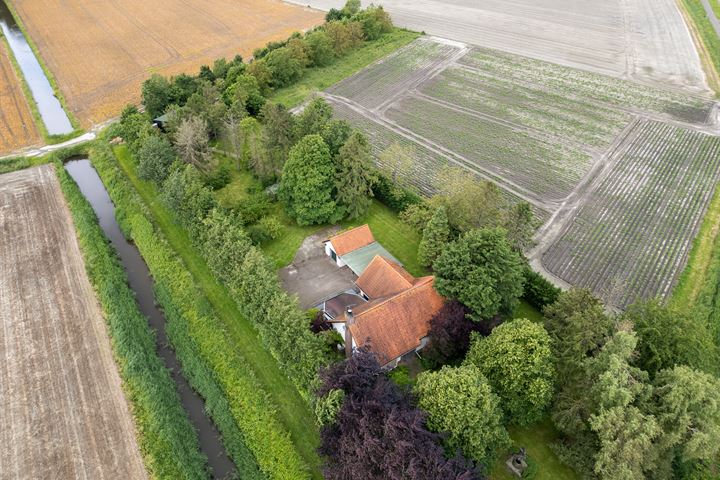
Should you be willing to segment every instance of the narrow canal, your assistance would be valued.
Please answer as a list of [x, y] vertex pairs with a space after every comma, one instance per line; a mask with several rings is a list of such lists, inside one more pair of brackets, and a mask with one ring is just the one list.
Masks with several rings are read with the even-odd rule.
[[39, 62], [18, 25], [13, 17], [4, 0], [0, 0], [0, 28], [10, 47], [14, 56], [29, 87], [42, 119], [50, 135], [61, 135], [73, 132], [73, 127], [59, 100], [55, 96], [53, 89]]
[[65, 163], [65, 168], [78, 185], [82, 193], [91, 205], [98, 217], [100, 226], [116, 251], [126, 271], [130, 287], [135, 293], [140, 310], [149, 320], [150, 325], [156, 331], [157, 351], [164, 362], [177, 386], [182, 404], [198, 434], [201, 449], [208, 458], [214, 477], [218, 479], [226, 479], [233, 478], [235, 470], [233, 464], [220, 441], [217, 429], [205, 413], [203, 400], [190, 386], [180, 372], [180, 365], [175, 353], [169, 346], [165, 330], [165, 319], [162, 313], [155, 305], [152, 280], [148, 269], [137, 248], [126, 240], [116, 222], [114, 213], [115, 208], [100, 178], [89, 160], [85, 158], [74, 158]]

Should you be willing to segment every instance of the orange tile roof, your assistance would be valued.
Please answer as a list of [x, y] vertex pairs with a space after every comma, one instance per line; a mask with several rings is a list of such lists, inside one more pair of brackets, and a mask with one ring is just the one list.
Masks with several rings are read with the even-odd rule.
[[334, 236], [329, 239], [337, 255], [341, 256], [375, 242], [374, 237], [368, 225], [365, 224]]
[[412, 287], [400, 293], [364, 304], [354, 309], [352, 323], [348, 326], [358, 348], [369, 341], [371, 349], [376, 353], [382, 363], [387, 363], [402, 355], [411, 351], [418, 347], [422, 338], [428, 335], [430, 318], [442, 307], [444, 300], [433, 288], [434, 277], [423, 277], [415, 281]]
[[395, 262], [379, 255], [376, 255], [355, 283], [366, 294], [372, 299], [389, 296], [408, 289], [412, 286], [416, 279]]

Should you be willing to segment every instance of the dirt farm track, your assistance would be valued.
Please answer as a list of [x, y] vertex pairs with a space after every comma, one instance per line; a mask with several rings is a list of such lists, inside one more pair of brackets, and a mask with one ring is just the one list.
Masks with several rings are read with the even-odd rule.
[[0, 42], [0, 155], [21, 147], [31, 144], [39, 140], [39, 136], [18, 78], [13, 67], [7, 52], [6, 45]]
[[52, 166], [47, 165], [0, 176], [0, 344], [0, 478], [5, 479], [145, 479], [146, 474], [136, 440], [133, 422], [123, 394], [102, 315], [87, 277], [71, 219]]
[[140, 84], [154, 72], [165, 74], [196, 73], [201, 65], [210, 64], [219, 57], [233, 58], [238, 53], [247, 58], [255, 48], [263, 46], [269, 41], [287, 38], [293, 31], [300, 31], [322, 23], [324, 13], [275, 0], [167, 0], [162, 2], [141, 0], [75, 0], [71, 2], [49, 2], [42, 0], [12, 0], [12, 5], [41, 53], [42, 58], [56, 79], [70, 109], [85, 127], [117, 115], [126, 103], [139, 101]]

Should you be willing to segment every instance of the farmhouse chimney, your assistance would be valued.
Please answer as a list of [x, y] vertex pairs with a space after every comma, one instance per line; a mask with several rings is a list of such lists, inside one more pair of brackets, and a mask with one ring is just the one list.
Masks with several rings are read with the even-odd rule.
[[351, 307], [347, 307], [345, 316], [346, 320], [344, 334], [344, 341], [345, 345], [346, 357], [349, 358], [352, 356], [353, 349], [352, 342], [352, 337], [349, 326], [354, 323], [354, 319], [353, 312]]

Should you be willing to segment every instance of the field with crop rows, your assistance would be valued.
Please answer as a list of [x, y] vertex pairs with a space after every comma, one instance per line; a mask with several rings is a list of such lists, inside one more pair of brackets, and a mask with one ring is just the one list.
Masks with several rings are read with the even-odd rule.
[[427, 78], [435, 73], [461, 51], [456, 44], [436, 42], [431, 39], [421, 37], [414, 42], [356, 74], [342, 81], [328, 89], [329, 93], [350, 99], [362, 106], [371, 109], [377, 108], [391, 100], [395, 97], [415, 87]]
[[5, 45], [0, 41], [0, 155], [14, 150], [18, 148], [31, 145], [39, 140], [39, 134], [36, 128], [27, 100], [24, 95], [20, 81], [13, 67]]
[[568, 224], [568, 228], [543, 256], [543, 263], [549, 271], [572, 284], [590, 288], [603, 294], [606, 300], [617, 307], [625, 307], [636, 299], [669, 294], [686, 259], [693, 239], [716, 184], [720, 179], [720, 138], [654, 121], [640, 122], [611, 173], [602, 179]]
[[[676, 89], [670, 90], [573, 69], [515, 55], [425, 37], [326, 91], [326, 96], [336, 108], [336, 115], [367, 132], [377, 154], [394, 141], [413, 149], [417, 166], [409, 181], [426, 194], [434, 192], [439, 169], [448, 164], [459, 165], [481, 178], [496, 182], [512, 199], [528, 201], [544, 224], [537, 237], [538, 246], [528, 253], [533, 263], [559, 284], [585, 285], [616, 306], [624, 306], [637, 296], [666, 295], [686, 261], [687, 250], [718, 177], [714, 145], [718, 141], [717, 106], [710, 97]], [[673, 222], [673, 215], [682, 213], [685, 219]]]
[[135, 427], [125, 398], [112, 352], [105, 321], [86, 273], [72, 221], [52, 165], [46, 165], [0, 176], [0, 277], [2, 284], [0, 291], [0, 392], [3, 412], [0, 416], [0, 475], [3, 479], [76, 478], [111, 479], [129, 478], [142, 480], [147, 477], [136, 438]]
[[14, 0], [12, 4], [38, 48], [43, 59], [55, 78], [69, 106], [85, 127], [118, 115], [125, 104], [139, 101], [141, 83], [154, 72], [163, 74], [196, 73], [201, 65], [210, 64], [219, 57], [231, 58], [238, 54], [248, 57], [254, 49], [263, 46], [269, 41], [285, 39], [294, 31], [300, 31], [322, 23], [323, 13], [274, 0], [248, 0], [241, 2], [222, 0], [169, 0], [161, 2], [150, 2], [142, 0], [81, 0], [70, 2], [48, 2], [41, 0]]
[[408, 97], [397, 103], [386, 113], [387, 117], [401, 126], [437, 143], [466, 158], [480, 167], [514, 183], [522, 191], [527, 191], [551, 200], [559, 200], [567, 196], [591, 165], [592, 159], [588, 154], [558, 142], [547, 142], [533, 133], [518, 129], [450, 107], [443, 106], [425, 99]]

